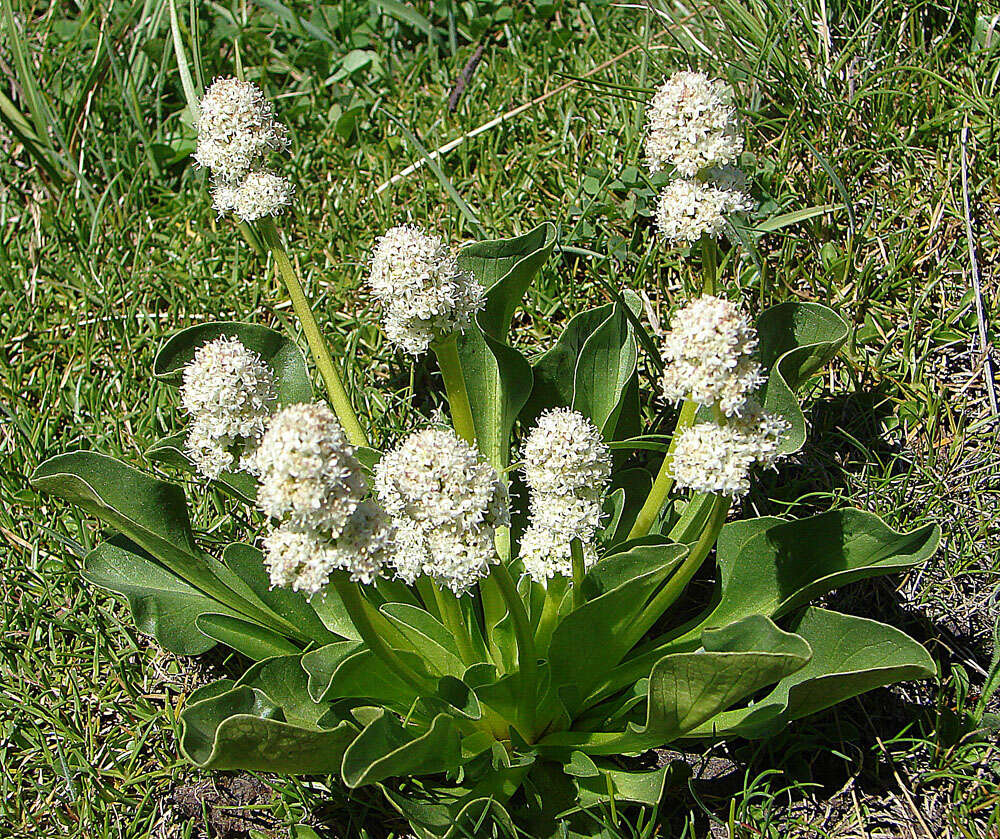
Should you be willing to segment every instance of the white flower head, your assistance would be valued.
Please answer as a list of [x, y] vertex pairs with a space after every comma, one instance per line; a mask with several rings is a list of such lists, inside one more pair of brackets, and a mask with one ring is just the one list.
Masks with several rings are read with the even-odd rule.
[[[542, 583], [556, 575], [572, 576], [572, 559], [570, 539], [566, 533], [536, 524], [531, 524], [521, 537], [519, 555], [525, 571], [534, 581]], [[597, 547], [590, 541], [581, 541], [581, 545], [585, 568], [589, 568], [597, 562]]]
[[200, 346], [183, 370], [180, 392], [182, 405], [192, 418], [185, 449], [203, 475], [214, 478], [233, 465], [234, 459], [229, 449], [238, 442], [253, 447], [263, 434], [268, 419], [276, 404], [274, 371], [259, 354], [249, 349], [235, 337], [220, 336]]
[[367, 491], [360, 466], [333, 412], [324, 403], [290, 405], [275, 415], [261, 441], [255, 456], [255, 466], [260, 478], [257, 503], [265, 513], [276, 518], [287, 517], [297, 527], [321, 531], [333, 538], [339, 537]]
[[474, 449], [450, 430], [429, 428], [410, 435], [395, 449], [383, 456], [375, 469], [374, 490], [396, 527], [397, 575], [410, 582], [423, 572], [459, 594], [488, 572], [488, 565], [497, 561], [493, 540], [494, 528], [509, 524], [509, 501], [505, 487], [492, 467], [481, 460]]
[[772, 465], [778, 457], [777, 448], [789, 427], [785, 421], [773, 415], [759, 414], [751, 421], [743, 417], [731, 425], [721, 426], [711, 423], [699, 423], [682, 431], [677, 441], [671, 466], [673, 477], [678, 487], [691, 489], [697, 492], [722, 494], [739, 498], [750, 489], [749, 474], [752, 464]]
[[693, 244], [703, 235], [715, 237], [724, 231], [727, 216], [734, 212], [750, 212], [755, 205], [749, 195], [738, 186], [739, 180], [727, 174], [719, 180], [676, 179], [670, 182], [657, 199], [656, 224], [658, 233], [673, 243]]
[[766, 413], [756, 399], [750, 398], [742, 415], [730, 418], [729, 424], [748, 441], [749, 450], [757, 464], [766, 468], [774, 466], [776, 462], [782, 458], [783, 454], [780, 450], [781, 443], [791, 430], [791, 425], [780, 416]]
[[234, 78], [219, 78], [214, 81], [201, 101], [198, 125], [198, 143], [194, 157], [199, 164], [210, 169], [217, 178], [229, 182], [240, 181], [267, 151], [283, 149], [288, 145], [287, 129], [275, 120], [271, 106], [257, 86]]
[[254, 222], [264, 217], [278, 215], [291, 205], [294, 192], [294, 187], [288, 179], [265, 170], [250, 171], [240, 182], [235, 183], [219, 180], [212, 186], [213, 205], [220, 217], [231, 212], [244, 222]]
[[582, 544], [585, 561], [590, 564], [597, 560], [593, 540], [603, 515], [603, 500], [611, 474], [611, 454], [597, 427], [580, 413], [568, 408], [557, 408], [542, 413], [535, 428], [529, 433], [523, 448], [523, 474], [528, 487], [530, 524], [521, 541], [520, 554], [526, 572], [540, 583], [556, 574], [567, 575], [571, 573], [571, 541], [577, 538]]
[[734, 162], [742, 151], [744, 143], [735, 108], [732, 103], [732, 90], [725, 82], [710, 79], [704, 74], [680, 70], [671, 76], [656, 90], [647, 110], [648, 125], [645, 146], [647, 165], [653, 173], [672, 165], [681, 176], [692, 177], [706, 167]]
[[709, 295], [702, 295], [675, 313], [662, 345], [663, 371], [662, 380], [665, 398], [676, 401], [688, 398], [705, 406], [717, 404], [728, 417], [742, 413], [750, 396], [763, 382], [760, 367], [755, 358], [758, 336], [737, 307], [729, 301]]
[[543, 412], [524, 443], [522, 458], [525, 482], [533, 492], [566, 494], [583, 490], [604, 488], [610, 478], [611, 466], [610, 450], [603, 440], [599, 429], [581, 413], [569, 408], [556, 408]]
[[425, 352], [433, 341], [466, 329], [474, 313], [484, 306], [484, 290], [470, 273], [460, 270], [454, 257], [439, 237], [426, 234], [415, 226], [404, 225], [391, 228], [378, 240], [372, 256], [369, 287], [383, 309], [385, 332], [390, 341], [412, 355], [418, 356]]

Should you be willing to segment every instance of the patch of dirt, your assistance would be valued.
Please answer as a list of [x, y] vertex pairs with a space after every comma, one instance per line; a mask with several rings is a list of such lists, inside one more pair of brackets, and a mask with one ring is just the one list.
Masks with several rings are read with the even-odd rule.
[[170, 839], [181, 835], [184, 827], [193, 825], [192, 837], [204, 837], [214, 839], [246, 839], [252, 829], [269, 836], [279, 837], [278, 825], [264, 807], [271, 801], [273, 793], [269, 786], [254, 776], [244, 773], [232, 774], [217, 772], [211, 778], [178, 786], [171, 794], [166, 806], [167, 816], [161, 826], [160, 839]]

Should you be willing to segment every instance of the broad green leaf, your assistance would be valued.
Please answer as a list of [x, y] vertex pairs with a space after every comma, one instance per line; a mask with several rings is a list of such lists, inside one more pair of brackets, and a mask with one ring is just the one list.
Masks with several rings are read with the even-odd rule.
[[461, 763], [461, 748], [459, 732], [451, 718], [443, 713], [435, 717], [428, 728], [414, 732], [404, 727], [394, 715], [384, 711], [368, 725], [345, 751], [342, 767], [342, 777], [347, 786], [353, 788], [383, 780], [390, 777], [406, 777], [440, 773], [456, 768]]
[[538, 746], [544, 751], [578, 749], [592, 755], [610, 755], [656, 748], [684, 736], [707, 720], [748, 696], [800, 669], [807, 663], [812, 653], [808, 643], [800, 636], [782, 631], [763, 615], [753, 615], [723, 629], [704, 633], [705, 650], [666, 655], [653, 666], [649, 678], [645, 724], [641, 727], [630, 722], [625, 732], [561, 732], [545, 738]]
[[625, 391], [636, 371], [637, 349], [631, 326], [621, 307], [616, 305], [611, 314], [587, 339], [581, 348], [574, 371], [574, 392], [571, 406], [593, 422], [606, 438], [611, 438], [623, 406]]
[[476, 318], [477, 328], [468, 330], [459, 338], [459, 350], [472, 406], [478, 443], [486, 459], [497, 468], [505, 467], [509, 458], [509, 435], [516, 418], [531, 392], [531, 367], [520, 353], [507, 345], [507, 337], [513, 315], [534, 275], [549, 257], [555, 240], [555, 227], [546, 222], [524, 235], [510, 239], [473, 243], [458, 254], [458, 266], [471, 272], [487, 290], [485, 307]]
[[788, 226], [822, 215], [835, 212], [844, 209], [845, 205], [841, 204], [826, 204], [801, 209], [772, 217], [752, 228], [752, 232], [760, 234], [773, 232]]
[[239, 686], [188, 705], [181, 715], [180, 749], [186, 758], [201, 768], [260, 771], [294, 774], [338, 773], [344, 751], [357, 734], [357, 728], [349, 722], [340, 722], [328, 728], [285, 721], [282, 707], [276, 704], [261, 691], [247, 686]]
[[[161, 439], [148, 448], [145, 453], [151, 461], [177, 467], [193, 474], [198, 473], [194, 463], [188, 456], [185, 450], [186, 432], [181, 432]], [[234, 472], [224, 471], [213, 481], [220, 489], [243, 503], [254, 504], [256, 499], [257, 480], [247, 472], [239, 471]]]
[[225, 644], [245, 656], [257, 661], [275, 656], [300, 653], [301, 649], [281, 635], [242, 618], [231, 615], [207, 612], [199, 615], [195, 622], [198, 629], [207, 636]]
[[759, 353], [762, 366], [769, 374], [762, 389], [761, 401], [766, 412], [779, 415], [791, 424], [791, 428], [780, 445], [781, 452], [787, 454], [800, 450], [806, 439], [806, 423], [795, 393], [802, 382], [834, 357], [848, 337], [848, 325], [832, 310], [817, 303], [790, 302], [771, 307], [758, 317]]
[[[626, 630], [644, 605], [678, 563], [685, 550], [682, 546], [669, 544], [636, 547], [625, 553], [616, 555], [597, 564], [588, 575], [588, 586], [599, 590], [606, 576], [627, 581], [598, 596], [566, 615], [554, 630], [548, 653], [553, 688], [571, 713], [577, 709], [579, 702], [587, 693], [587, 689], [618, 664], [628, 651], [625, 640]], [[608, 569], [600, 568], [604, 561], [610, 564]]]
[[[303, 594], [287, 588], [273, 587], [264, 566], [263, 553], [258, 549], [245, 543], [232, 543], [224, 549], [222, 556], [223, 562], [252, 589], [264, 604], [295, 630], [293, 638], [325, 644], [339, 640], [338, 634], [332, 633], [318, 617], [309, 600]], [[313, 600], [321, 599], [314, 596]]]
[[934, 661], [920, 644], [899, 630], [873, 620], [841, 614], [810, 606], [791, 622], [790, 628], [807, 641], [814, 654], [804, 667], [781, 680], [772, 692], [749, 707], [722, 712], [693, 730], [688, 736], [738, 736], [751, 738], [771, 736], [793, 720], [816, 712], [875, 688], [901, 681], [933, 677], [936, 671]]
[[359, 640], [346, 640], [332, 643], [306, 653], [302, 659], [302, 667], [308, 675], [308, 693], [316, 703], [337, 697], [328, 696], [333, 675], [342, 662], [351, 656], [365, 650], [365, 645]]
[[[310, 675], [310, 695], [329, 701], [342, 699], [363, 700], [392, 709], [405, 715], [410, 710], [417, 695], [410, 683], [400, 676], [381, 659], [367, 649], [362, 649], [343, 658], [331, 671], [328, 661], [319, 657], [319, 653], [324, 650], [338, 656], [343, 652], [342, 645], [329, 645], [303, 657], [303, 666]], [[412, 652], [396, 650], [397, 654], [414, 670], [428, 681], [433, 680], [422, 658]], [[326, 672], [331, 672], [326, 686], [322, 686], [322, 679]]]
[[170, 383], [179, 383], [183, 369], [193, 358], [198, 348], [210, 341], [223, 336], [237, 338], [249, 349], [257, 352], [274, 371], [279, 406], [312, 401], [312, 388], [308, 368], [300, 350], [285, 334], [257, 324], [236, 322], [210, 322], [186, 328], [172, 335], [159, 349], [153, 363], [154, 376]]
[[424, 609], [404, 603], [386, 603], [379, 610], [399, 629], [413, 645], [415, 649], [419, 649], [424, 659], [440, 673], [461, 676], [466, 668], [456, 654], [456, 643], [450, 631]]
[[60, 496], [94, 515], [138, 545], [191, 585], [232, 608], [242, 611], [248, 609], [247, 595], [253, 596], [241, 581], [219, 562], [201, 551], [195, 543], [183, 492], [178, 486], [158, 480], [115, 459], [95, 452], [75, 451], [53, 457], [40, 464], [31, 477], [32, 484], [41, 490]]
[[154, 636], [160, 645], [172, 652], [184, 655], [200, 654], [215, 646], [216, 640], [202, 632], [196, 625], [197, 616], [208, 612], [237, 614], [218, 601], [206, 595], [157, 562], [141, 548], [121, 535], [93, 549], [85, 558], [83, 576], [92, 584], [126, 596], [136, 627], [142, 632]]
[[[613, 798], [616, 803], [635, 803], [653, 807], [659, 803], [664, 789], [668, 782], [684, 772], [684, 769], [672, 763], [654, 770], [642, 771], [627, 771], [606, 760], [597, 759], [595, 766], [599, 773], [593, 776], [577, 777], [573, 780], [577, 790], [577, 805], [579, 809], [588, 809], [606, 804]], [[681, 764], [685, 769], [687, 764]]]
[[549, 408], [571, 406], [574, 398], [574, 387], [577, 362], [583, 347], [596, 330], [613, 315], [614, 303], [577, 313], [566, 325], [553, 347], [537, 358], [533, 364], [533, 384], [530, 399], [523, 412], [525, 422], [532, 424], [539, 414]]
[[333, 586], [328, 586], [320, 592], [312, 596], [309, 601], [309, 605], [313, 609], [324, 626], [330, 631], [341, 637], [356, 641], [361, 639], [360, 634], [354, 626], [341, 599]]
[[284, 721], [298, 725], [325, 727], [322, 722], [330, 717], [330, 707], [328, 703], [318, 703], [313, 700], [308, 691], [308, 677], [302, 665], [303, 654], [299, 652], [293, 655], [281, 655], [260, 661], [250, 667], [233, 687], [248, 687], [260, 692], [275, 706], [281, 708], [281, 717]]
[[787, 521], [768, 518], [760, 531], [750, 535], [755, 528], [753, 521], [742, 523], [740, 530], [749, 537], [737, 544], [728, 539], [720, 540], [718, 562], [721, 578], [719, 602], [709, 616], [692, 633], [726, 624], [751, 614], [779, 617], [834, 589], [859, 580], [900, 571], [924, 561], [936, 551], [941, 532], [937, 525], [929, 525], [907, 533], [893, 530], [874, 514], [852, 509], [842, 509], [803, 519]]

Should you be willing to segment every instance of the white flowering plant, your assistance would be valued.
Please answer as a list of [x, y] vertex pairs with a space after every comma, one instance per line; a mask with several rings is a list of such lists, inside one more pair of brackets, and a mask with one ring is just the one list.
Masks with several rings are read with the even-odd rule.
[[[356, 413], [274, 224], [292, 192], [264, 161], [287, 142], [261, 92], [246, 83], [223, 79], [203, 99], [197, 160], [212, 170], [216, 207], [256, 225], [288, 290], [326, 391], [317, 399], [306, 360], [292, 338], [258, 324], [223, 322], [194, 325], [166, 339], [155, 359], [153, 376], [165, 386], [178, 386], [187, 428], [149, 448], [150, 460], [187, 471], [245, 508], [256, 534], [215, 554], [196, 534], [181, 487], [100, 453], [80, 451], [57, 455], [37, 468], [34, 484], [89, 511], [117, 533], [85, 557], [87, 580], [126, 597], [138, 627], [175, 654], [197, 655], [220, 643], [242, 655], [243, 674], [201, 687], [183, 702], [179, 749], [197, 767], [336, 775], [348, 788], [376, 785], [421, 838], [485, 834], [489, 828], [529, 836], [600, 837], [604, 807], [656, 805], [678, 765], [641, 768], [633, 757], [668, 744], [766, 737], [805, 716], [879, 686], [935, 674], [934, 662], [919, 643], [889, 625], [808, 604], [838, 586], [911, 567], [936, 550], [937, 526], [899, 533], [870, 513], [844, 508], [803, 519], [737, 516], [732, 508], [750, 490], [752, 474], [803, 447], [807, 425], [794, 393], [838, 352], [848, 333], [843, 319], [821, 304], [791, 301], [761, 312], [754, 324], [716, 289], [715, 265], [706, 265], [704, 293], [677, 307], [665, 334], [656, 338], [643, 327], [638, 296], [610, 291], [611, 302], [573, 315], [551, 348], [530, 358], [510, 342], [514, 315], [556, 245], [549, 222], [515, 238], [473, 243], [456, 252], [411, 224], [392, 228], [373, 245], [369, 282], [388, 339], [410, 356], [436, 355], [451, 421], [413, 419], [413, 432], [377, 450]], [[673, 156], [684, 178], [739, 154], [730, 118], [702, 119], [721, 93], [698, 82], [701, 99], [685, 118], [696, 127], [651, 146], [651, 169]]]

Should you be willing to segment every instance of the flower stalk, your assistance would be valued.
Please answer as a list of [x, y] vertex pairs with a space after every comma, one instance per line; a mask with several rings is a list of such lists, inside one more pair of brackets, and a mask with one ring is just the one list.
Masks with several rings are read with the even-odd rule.
[[452, 334], [433, 345], [442, 375], [449, 404], [453, 425], [459, 436], [471, 445], [475, 445], [476, 435], [472, 411], [457, 345], [457, 334]]
[[296, 272], [281, 241], [280, 235], [272, 218], [266, 217], [258, 221], [258, 228], [274, 258], [278, 272], [286, 287], [294, 309], [302, 327], [312, 354], [326, 386], [329, 399], [350, 442], [356, 446], [368, 446], [367, 437], [354, 411], [347, 393]]
[[518, 654], [518, 667], [523, 681], [522, 685], [519, 720], [524, 728], [522, 734], [530, 743], [535, 723], [535, 708], [537, 697], [537, 655], [533, 633], [524, 604], [517, 590], [516, 585], [506, 565], [499, 563], [491, 568], [491, 579], [495, 580], [500, 593], [513, 621]]

